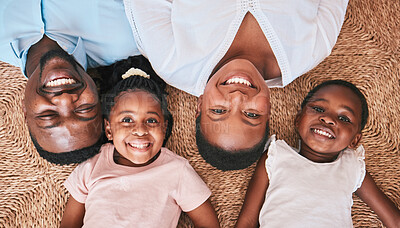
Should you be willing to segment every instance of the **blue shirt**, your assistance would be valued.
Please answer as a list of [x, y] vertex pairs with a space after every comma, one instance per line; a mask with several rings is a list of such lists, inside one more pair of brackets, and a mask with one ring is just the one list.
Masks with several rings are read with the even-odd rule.
[[71, 54], [84, 69], [88, 67], [93, 67], [109, 65], [119, 60], [124, 59], [130, 56], [140, 54], [136, 45], [132, 31], [128, 21], [125, 15], [124, 6], [122, 0], [7, 0], [1, 0], [0, 9], [0, 60], [19, 67], [24, 71], [29, 48], [40, 40], [45, 33], [51, 39], [57, 42], [67, 53]]

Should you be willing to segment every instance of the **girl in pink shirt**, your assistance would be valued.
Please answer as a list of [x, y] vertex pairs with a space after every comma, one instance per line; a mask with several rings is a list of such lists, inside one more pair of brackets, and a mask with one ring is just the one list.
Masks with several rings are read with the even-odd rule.
[[[102, 102], [106, 137], [112, 142], [102, 146], [100, 153], [78, 166], [64, 184], [70, 193], [60, 227], [176, 227], [182, 210], [187, 213], [196, 227], [219, 227], [219, 223], [214, 209], [209, 200], [211, 193], [206, 185], [190, 165], [187, 160], [163, 147], [171, 131], [172, 117], [167, 108], [166, 96], [164, 91], [152, 77], [157, 77], [144, 57], [138, 56], [117, 64], [114, 72], [127, 72], [122, 75], [123, 79], [104, 96]], [[140, 65], [141, 69], [134, 68], [135, 65]]]

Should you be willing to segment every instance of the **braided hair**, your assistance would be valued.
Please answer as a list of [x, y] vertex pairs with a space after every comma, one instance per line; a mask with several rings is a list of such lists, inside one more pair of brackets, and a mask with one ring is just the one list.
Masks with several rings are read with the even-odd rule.
[[[145, 91], [153, 95], [160, 104], [164, 119], [168, 121], [165, 137], [163, 144], [164, 147], [172, 131], [173, 119], [171, 114], [168, 109], [167, 98], [167, 94], [165, 91], [166, 83], [161, 79], [158, 76], [154, 71], [146, 58], [142, 56], [134, 56], [116, 63], [115, 62], [112, 78], [118, 77], [120, 79], [113, 79], [120, 81], [110, 90], [102, 95], [102, 108], [103, 118], [109, 120], [110, 113], [116, 102], [116, 98], [119, 96], [121, 92], [130, 91]], [[142, 76], [134, 75], [122, 80], [122, 75], [132, 68], [137, 68], [142, 70], [148, 74], [151, 78], [146, 78]]]
[[301, 109], [303, 109], [314, 95], [316, 92], [323, 88], [331, 85], [335, 85], [342, 86], [348, 88], [354, 92], [360, 100], [361, 104], [362, 111], [361, 114], [361, 130], [365, 127], [369, 114], [368, 105], [365, 97], [361, 91], [353, 84], [347, 81], [341, 80], [337, 79], [339, 80], [331, 80], [325, 81], [322, 83], [318, 85], [308, 92], [308, 93], [304, 99], [301, 104]]

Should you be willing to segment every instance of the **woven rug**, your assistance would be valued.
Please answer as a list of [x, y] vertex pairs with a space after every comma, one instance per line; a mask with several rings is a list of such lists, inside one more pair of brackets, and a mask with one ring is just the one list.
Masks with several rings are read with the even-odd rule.
[[[378, 185], [400, 207], [400, 104], [400, 29], [400, 2], [396, 0], [376, 0], [372, 1], [350, 0], [345, 22], [337, 43], [331, 55], [318, 66], [283, 89], [273, 89], [271, 97], [272, 109], [271, 132], [295, 147], [298, 137], [293, 126], [293, 119], [305, 94], [314, 86], [327, 79], [344, 79], [356, 84], [366, 96], [370, 110], [370, 116], [361, 141], [366, 150], [366, 166]], [[58, 227], [68, 195], [62, 184], [76, 165], [62, 166], [53, 165], [40, 158], [29, 138], [21, 107], [26, 80], [18, 69], [0, 61], [0, 227]], [[170, 108], [175, 120], [172, 136], [167, 145], [170, 149], [187, 158], [213, 192], [211, 199], [216, 210], [222, 227], [232, 227], [236, 220], [242, 204], [248, 182], [255, 168], [255, 164], [244, 170], [222, 172], [207, 164], [198, 153], [195, 142], [195, 107], [197, 98], [168, 86]], [[382, 227], [382, 224], [374, 213], [361, 200], [354, 196], [354, 204], [352, 212], [354, 227]], [[192, 227], [190, 220], [183, 214], [178, 227]]]

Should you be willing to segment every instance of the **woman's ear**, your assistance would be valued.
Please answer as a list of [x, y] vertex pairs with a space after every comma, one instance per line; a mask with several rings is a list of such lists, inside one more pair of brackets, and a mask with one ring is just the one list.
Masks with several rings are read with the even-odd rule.
[[357, 133], [354, 137], [352, 141], [350, 143], [348, 147], [348, 148], [355, 149], [360, 141], [362, 137], [362, 134], [361, 133]]
[[104, 124], [105, 132], [107, 139], [111, 141], [112, 140], [113, 140], [112, 132], [111, 130], [111, 126], [108, 120], [106, 119], [104, 119]]
[[203, 97], [203, 95], [200, 95], [197, 101], [196, 113], [195, 117], [197, 118], [201, 113], [201, 108]]

